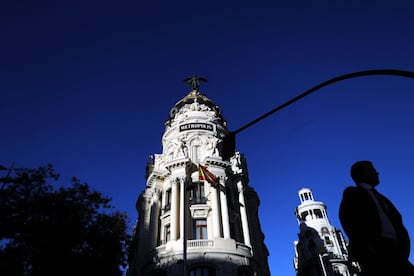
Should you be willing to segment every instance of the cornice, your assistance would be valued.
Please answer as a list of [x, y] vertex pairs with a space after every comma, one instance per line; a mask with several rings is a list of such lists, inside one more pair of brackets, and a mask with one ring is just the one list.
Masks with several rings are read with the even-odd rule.
[[149, 176], [147, 180], [147, 187], [151, 187], [153, 183], [157, 180], [164, 180], [169, 174], [169, 170], [161, 171], [154, 170]]
[[204, 159], [204, 164], [207, 165], [211, 165], [226, 168], [232, 165], [231, 164], [229, 161], [225, 161], [220, 157], [213, 156], [209, 156]]
[[181, 159], [176, 159], [169, 162], [166, 162], [165, 167], [167, 170], [171, 171], [173, 169], [181, 168], [186, 166], [187, 163], [190, 162], [190, 158], [179, 158]]

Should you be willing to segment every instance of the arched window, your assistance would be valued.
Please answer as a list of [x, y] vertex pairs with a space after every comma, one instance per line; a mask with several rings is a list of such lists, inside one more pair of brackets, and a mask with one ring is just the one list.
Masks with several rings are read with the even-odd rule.
[[305, 211], [301, 213], [301, 219], [302, 221], [306, 221], [307, 216], [309, 215], [308, 211]]
[[164, 193], [166, 193], [165, 196], [165, 202], [164, 211], [169, 211], [171, 207], [171, 189], [169, 189]]
[[324, 241], [326, 245], [333, 245], [332, 239], [331, 241], [329, 234], [329, 231], [327, 227], [322, 227], [321, 230], [321, 232], [323, 236]]
[[332, 244], [332, 242], [329, 237], [330, 236], [324, 236], [325, 244], [330, 245]]
[[165, 242], [168, 242], [170, 240], [171, 236], [171, 229], [170, 224], [167, 224], [165, 227]]

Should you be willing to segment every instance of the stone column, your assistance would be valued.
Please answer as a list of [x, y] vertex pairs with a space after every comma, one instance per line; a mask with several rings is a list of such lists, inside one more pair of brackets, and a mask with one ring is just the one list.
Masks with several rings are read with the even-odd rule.
[[171, 214], [170, 225], [170, 230], [171, 240], [173, 241], [177, 240], [177, 235], [178, 217], [177, 219], [178, 211], [178, 188], [177, 186], [178, 184], [176, 180], [173, 180], [172, 183], [171, 203], [171, 211], [170, 209]]
[[221, 177], [219, 182], [220, 192], [220, 198], [221, 206], [222, 218], [223, 230], [224, 238], [229, 240], [230, 236], [229, 218], [228, 211], [227, 200], [225, 190], [225, 186], [224, 181]]
[[220, 236], [220, 228], [219, 211], [218, 200], [217, 189], [211, 186], [210, 186], [212, 197], [212, 205], [213, 225], [213, 232], [214, 238], [219, 238]]
[[142, 204], [140, 207], [140, 219], [139, 223], [143, 226], [143, 230], [140, 237], [141, 240], [138, 245], [138, 252], [146, 252], [143, 254], [145, 254], [151, 250], [149, 242], [150, 238], [150, 234], [151, 214], [151, 199], [149, 194], [146, 189], [144, 194], [140, 196], [140, 203]]
[[163, 190], [162, 192], [161, 207], [163, 211], [161, 212], [164, 213], [165, 211], [165, 209], [164, 209], [166, 205], [166, 190]]
[[159, 232], [161, 244], [165, 244], [166, 240], [165, 242], [165, 222], [162, 218], [160, 221], [159, 227], [161, 228], [161, 231], [159, 231], [160, 233]]
[[179, 211], [180, 223], [179, 238], [182, 239], [183, 239], [184, 227], [185, 227], [184, 222], [184, 213], [185, 215], [184, 208], [185, 192], [185, 180], [184, 178], [180, 178], [180, 206]]
[[159, 224], [159, 205], [158, 196], [155, 191], [152, 200], [152, 204], [150, 210], [151, 213], [150, 218], [150, 239], [149, 237], [150, 244], [150, 248], [154, 248], [156, 246], [159, 232], [158, 230]]
[[237, 185], [239, 193], [239, 197], [240, 211], [242, 226], [244, 241], [245, 244], [249, 246], [251, 246], [250, 238], [248, 221], [247, 216], [245, 203], [244, 194], [244, 190], [243, 185], [241, 181], [239, 181]]

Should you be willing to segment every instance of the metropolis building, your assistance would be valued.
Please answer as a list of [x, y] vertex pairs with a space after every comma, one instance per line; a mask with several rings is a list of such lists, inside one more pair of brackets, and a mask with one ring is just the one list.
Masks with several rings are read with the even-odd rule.
[[294, 266], [297, 276], [354, 276], [359, 275], [359, 268], [357, 264], [349, 261], [347, 247], [346, 243], [341, 231], [332, 226], [328, 218], [327, 207], [323, 202], [315, 201], [313, 195], [312, 190], [308, 188], [302, 188], [298, 193], [300, 199], [300, 203], [295, 210], [295, 215], [299, 225], [300, 231], [298, 235], [299, 240], [294, 242], [295, 255], [294, 260]]
[[132, 243], [130, 247], [128, 276], [155, 275], [188, 275], [192, 276], [249, 275], [270, 275], [267, 258], [269, 254], [265, 245], [258, 214], [260, 200], [254, 189], [250, 187], [246, 161], [243, 155], [237, 151], [229, 160], [223, 160], [223, 140], [229, 132], [219, 107], [199, 91], [200, 78], [193, 77], [187, 79], [192, 91], [173, 106], [170, 111], [162, 138], [162, 153], [150, 156], [146, 169], [146, 186], [138, 198], [136, 206], [138, 213], [138, 220], [134, 230]]

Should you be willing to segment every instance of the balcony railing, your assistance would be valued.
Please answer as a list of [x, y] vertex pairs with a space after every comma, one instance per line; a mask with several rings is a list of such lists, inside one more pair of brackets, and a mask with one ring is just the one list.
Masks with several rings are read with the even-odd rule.
[[206, 204], [207, 200], [207, 198], [205, 197], [194, 197], [190, 198], [190, 205], [205, 204]]
[[188, 240], [187, 242], [187, 246], [188, 248], [197, 247], [214, 247], [214, 241], [212, 240]]

